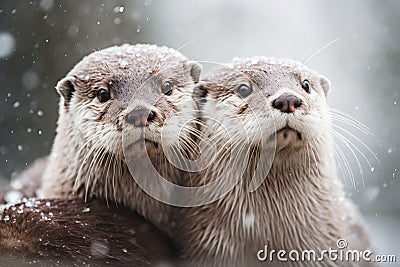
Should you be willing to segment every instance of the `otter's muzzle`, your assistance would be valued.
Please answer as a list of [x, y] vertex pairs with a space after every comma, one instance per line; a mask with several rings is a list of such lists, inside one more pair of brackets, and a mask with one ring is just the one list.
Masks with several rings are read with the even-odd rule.
[[134, 125], [136, 127], [145, 127], [149, 126], [149, 124], [155, 117], [154, 113], [152, 111], [145, 108], [141, 108], [139, 109], [135, 109], [128, 113], [125, 117], [125, 121], [130, 124]]
[[302, 105], [302, 104], [301, 100], [297, 97], [293, 95], [289, 95], [285, 94], [278, 97], [272, 104], [272, 105], [274, 108], [279, 110], [284, 113], [292, 113], [298, 108]]

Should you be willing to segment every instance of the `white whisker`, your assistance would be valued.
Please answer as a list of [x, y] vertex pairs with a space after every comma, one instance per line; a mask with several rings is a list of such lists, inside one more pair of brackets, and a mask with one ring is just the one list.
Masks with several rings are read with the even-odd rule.
[[304, 63], [305, 64], [307, 64], [313, 57], [317, 55], [324, 50], [328, 48], [332, 45], [339, 40], [338, 38], [330, 42], [326, 45], [322, 47], [312, 54]]

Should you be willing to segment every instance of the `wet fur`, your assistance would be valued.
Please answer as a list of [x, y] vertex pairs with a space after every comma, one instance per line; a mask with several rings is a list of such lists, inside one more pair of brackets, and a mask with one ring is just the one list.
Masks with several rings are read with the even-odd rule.
[[[43, 193], [45, 197], [71, 198], [78, 197], [86, 199], [95, 196], [128, 206], [165, 231], [170, 233], [172, 224], [170, 216], [172, 208], [152, 198], [137, 185], [129, 171], [125, 160], [122, 141], [124, 130], [139, 138], [144, 133], [139, 129], [125, 123], [125, 115], [135, 108], [147, 108], [156, 114], [155, 120], [144, 130], [148, 141], [146, 145], [152, 162], [161, 175], [172, 182], [178, 183], [181, 175], [179, 170], [169, 165], [163, 154], [160, 135], [165, 119], [169, 116], [178, 117], [177, 127], [165, 127], [166, 140], [171, 140], [179, 134], [180, 128], [187, 120], [198, 116], [192, 96], [194, 84], [198, 81], [201, 69], [197, 63], [190, 62], [182, 55], [173, 49], [151, 45], [124, 45], [109, 48], [92, 53], [75, 66], [67, 76], [58, 83], [57, 89], [61, 96], [57, 132], [47, 168], [42, 181]], [[111, 93], [111, 100], [104, 103], [99, 102], [95, 94], [99, 88], [106, 88]], [[173, 83], [173, 95], [167, 96], [162, 94], [159, 89], [166, 80]], [[188, 138], [190, 130], [183, 134]]]
[[[299, 250], [336, 248], [336, 242], [340, 237], [348, 240], [349, 248], [362, 250], [370, 247], [368, 236], [364, 229], [364, 224], [356, 208], [345, 196], [336, 174], [330, 130], [331, 124], [325, 98], [331, 85], [326, 78], [307, 68], [303, 64], [287, 60], [277, 60], [264, 58], [238, 59], [210, 74], [195, 88], [201, 98], [204, 124], [203, 133], [214, 141], [219, 149], [215, 158], [207, 170], [190, 181], [189, 186], [200, 186], [221, 178], [219, 186], [223, 186], [223, 181], [240, 178], [236, 186], [227, 194], [211, 204], [184, 209], [181, 214], [178, 237], [178, 244], [185, 261], [198, 266], [276, 266], [280, 266], [280, 262], [257, 262], [257, 251], [267, 245], [269, 249]], [[276, 152], [272, 165], [265, 180], [255, 192], [249, 193], [249, 184], [257, 163], [263, 165], [263, 159], [258, 160], [260, 148], [269, 144], [269, 137], [276, 134]], [[285, 93], [292, 94], [300, 98], [303, 105], [292, 114], [282, 113], [272, 107], [272, 102], [280, 95]], [[227, 154], [238, 147], [250, 153], [250, 160], [242, 178], [236, 165], [229, 165]], [[297, 262], [294, 266], [351, 266], [351, 263], [331, 262], [326, 261], [320, 262]], [[253, 87], [253, 94], [242, 100], [235, 91], [242, 83]], [[291, 132], [288, 138], [275, 132], [280, 129], [288, 125], [301, 133], [301, 138]], [[223, 122], [234, 134], [231, 140], [215, 121]], [[307, 78], [311, 84], [310, 95], [302, 89], [301, 82]], [[246, 221], [252, 215], [253, 223], [249, 225]], [[259, 116], [258, 125], [252, 112]], [[203, 151], [211, 157], [213, 152]], [[360, 266], [369, 265], [363, 261]]]
[[92, 200], [85, 203], [81, 200], [43, 199], [29, 199], [13, 205], [0, 206], [0, 266], [101, 266], [105, 265], [120, 266], [154, 266], [167, 262], [171, 263], [174, 259], [173, 244], [166, 236], [136, 213], [125, 207], [120, 206], [116, 208], [114, 202], [107, 208], [106, 201]]

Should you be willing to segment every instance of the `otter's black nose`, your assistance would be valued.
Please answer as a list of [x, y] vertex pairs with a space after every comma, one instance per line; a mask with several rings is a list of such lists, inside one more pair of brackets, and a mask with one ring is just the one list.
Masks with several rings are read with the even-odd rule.
[[154, 118], [155, 116], [153, 112], [147, 109], [143, 108], [139, 109], [133, 110], [132, 111], [128, 113], [125, 117], [126, 122], [135, 126], [136, 127], [145, 127], [149, 125], [149, 121], [150, 123]]
[[273, 101], [272, 105], [275, 109], [279, 109], [281, 112], [288, 113], [293, 113], [296, 109], [296, 108], [300, 107], [302, 103], [300, 99], [297, 97], [293, 95], [282, 95], [277, 98], [277, 99]]

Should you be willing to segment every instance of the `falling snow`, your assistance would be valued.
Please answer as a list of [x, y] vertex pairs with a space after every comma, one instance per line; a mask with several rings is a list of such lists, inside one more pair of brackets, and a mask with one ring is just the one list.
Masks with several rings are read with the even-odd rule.
[[16, 108], [18, 108], [20, 106], [20, 102], [18, 101], [17, 101], [13, 103], [13, 107]]
[[52, 9], [54, 5], [54, 0], [41, 0], [39, 4], [39, 8], [43, 10], [44, 11], [48, 11]]
[[15, 47], [15, 41], [13, 35], [9, 34], [11, 33], [4, 32], [0, 32], [0, 59], [3, 58], [7, 57], [11, 55]]
[[371, 167], [370, 169], [372, 173], [373, 172], [375, 171], [375, 167]]
[[23, 74], [22, 79], [22, 83], [25, 88], [29, 90], [32, 90], [38, 86], [39, 82], [39, 78], [37, 74], [32, 70], [28, 70]]
[[[177, 18], [155, 8], [148, 2], [136, 5], [115, 5], [115, 3], [95, 3], [79, 2], [73, 3], [75, 11], [54, 0], [40, 0], [29, 7], [31, 12], [39, 13], [27, 32], [16, 22], [21, 21], [26, 24], [23, 7], [19, 5], [0, 9], [1, 16], [8, 16], [0, 33], [0, 59], [8, 64], [12, 61], [21, 66], [21, 70], [14, 69], [7, 73], [14, 75], [15, 80], [0, 84], [3, 94], [0, 100], [0, 107], [8, 109], [7, 113], [1, 114], [4, 147], [1, 151], [5, 176], [33, 159], [33, 157], [50, 150], [50, 145], [45, 146], [44, 142], [51, 143], [51, 136], [54, 132], [57, 101], [54, 86], [77, 60], [88, 52], [108, 45], [117, 44], [127, 41], [134, 42], [139, 41], [143, 38], [178, 48], [193, 37], [193, 21], [199, 11], [193, 10], [194, 14], [184, 14]], [[397, 171], [399, 150], [397, 139], [399, 135], [397, 119], [399, 97], [396, 76], [389, 72], [399, 73], [392, 59], [396, 56], [397, 46], [385, 48], [383, 60], [375, 55], [382, 55], [382, 46], [375, 46], [377, 54], [371, 54], [377, 39], [385, 43], [385, 36], [390, 36], [390, 42], [396, 44], [398, 34], [391, 34], [390, 20], [383, 16], [381, 21], [371, 20], [368, 27], [362, 26], [357, 30], [372, 28], [367, 32], [357, 32], [352, 35], [358, 42], [364, 36], [366, 43], [361, 45], [343, 40], [339, 47], [327, 51], [325, 57], [315, 58], [313, 63], [328, 75], [333, 74], [333, 94], [328, 98], [333, 107], [346, 110], [353, 115], [359, 113], [361, 121], [367, 124], [374, 136], [364, 138], [363, 133], [355, 132], [378, 156], [382, 164], [372, 161], [370, 166], [360, 157], [362, 168], [366, 173], [365, 186], [359, 190], [350, 192], [363, 210], [373, 209], [389, 202], [378, 202], [392, 200], [394, 208], [388, 207], [390, 214], [396, 216], [397, 191], [400, 181]], [[246, 23], [224, 26], [217, 19], [209, 20], [212, 12], [205, 15], [210, 23], [204, 23], [203, 31], [207, 31], [209, 26], [220, 27], [224, 34], [215, 35], [212, 44], [202, 43], [201, 37], [187, 48], [191, 56], [225, 58], [251, 51], [269, 54], [279, 53], [296, 55], [305, 51], [289, 42], [282, 44], [272, 42], [268, 44], [270, 32], [281, 33], [277, 27], [271, 27], [256, 36], [250, 35], [257, 29], [246, 30], [242, 28], [257, 20], [256, 16], [249, 17]], [[12, 188], [5, 196], [7, 202], [20, 201], [22, 184], [13, 181]], [[351, 64], [338, 64], [329, 60], [332, 56], [343, 59], [353, 50], [356, 45], [356, 51], [363, 55], [360, 61], [356, 54]], [[101, 241], [92, 243], [92, 255], [96, 257], [107, 254], [109, 250], [107, 243]], [[255, 220], [253, 213], [243, 215], [242, 222], [245, 229], [252, 229]], [[62, 17], [55, 17], [56, 12], [75, 14], [80, 17], [84, 17], [85, 21], [78, 19], [62, 21]], [[257, 37], [258, 42], [240, 42], [233, 51], [234, 43], [238, 31], [245, 32], [244, 40], [253, 40]], [[366, 96], [362, 100], [348, 103], [342, 98], [349, 95], [353, 97], [361, 91]], [[355, 161], [351, 159], [349, 165], [353, 172], [358, 184], [361, 178]], [[367, 87], [382, 76], [378, 69], [383, 70], [385, 79], [379, 79], [379, 89]], [[331, 22], [331, 27], [338, 27], [344, 24], [347, 17], [343, 16], [343, 22], [335, 20]], [[119, 61], [121, 68], [127, 68], [129, 64], [123, 60]], [[243, 13], [255, 11], [243, 5]], [[340, 82], [351, 85], [342, 91]], [[299, 22], [309, 32], [307, 21]], [[45, 219], [52, 218], [53, 214], [42, 214]], [[189, 16], [187, 25], [179, 23]], [[340, 50], [340, 46], [345, 46], [349, 44], [348, 50]], [[369, 10], [362, 8], [361, 14], [368, 14]], [[165, 21], [162, 27], [153, 21]], [[326, 42], [318, 38], [310, 46], [320, 42]], [[250, 64], [258, 64], [258, 59], [252, 59]], [[357, 29], [357, 21], [352, 18], [351, 22], [356, 21], [352, 28]], [[82, 213], [90, 212], [90, 208], [83, 208]], [[351, 152], [345, 151], [346, 157], [352, 157]], [[23, 213], [23, 205], [15, 211]], [[320, 23], [329, 26], [328, 19]], [[369, 201], [357, 200], [358, 195], [363, 195], [361, 199]], [[370, 7], [374, 14], [380, 12]], [[388, 33], [379, 36], [380, 31]], [[285, 24], [285, 29], [290, 29], [289, 25]], [[346, 169], [346, 164], [342, 164], [342, 169]], [[372, 43], [366, 40], [373, 37]], [[171, 2], [171, 11], [175, 7]], [[347, 148], [352, 148], [351, 144], [347, 144]], [[226, 19], [228, 12], [221, 19]], [[35, 192], [40, 196], [40, 189]], [[50, 208], [50, 201], [45, 204]], [[376, 217], [383, 217], [380, 212]], [[9, 221], [9, 216], [2, 219]], [[7, 121], [14, 123], [8, 126]], [[225, 40], [229, 36], [234, 39]], [[8, 78], [6, 69], [4, 76]], [[395, 87], [390, 82], [396, 82]], [[330, 27], [323, 27], [324, 31]], [[203, 47], [199, 51], [196, 47]], [[125, 247], [122, 252], [127, 253]], [[27, 158], [30, 153], [32, 158]]]
[[115, 18], [113, 22], [114, 22], [114, 24], [118, 25], [122, 23], [122, 19], [118, 17], [116, 18]]
[[114, 8], [114, 12], [117, 13], [123, 13], [125, 8], [122, 6], [117, 6]]

